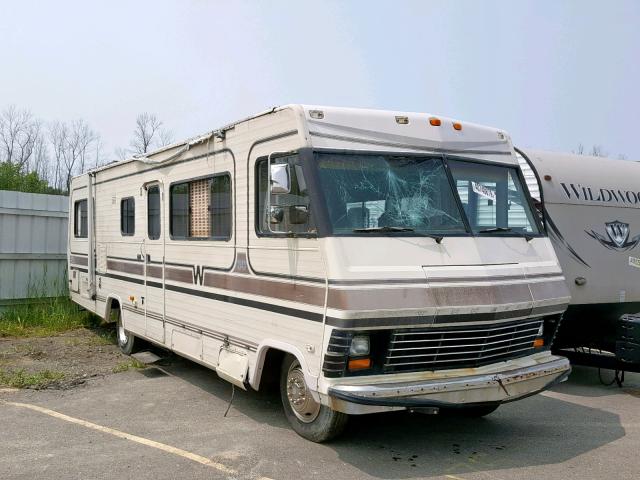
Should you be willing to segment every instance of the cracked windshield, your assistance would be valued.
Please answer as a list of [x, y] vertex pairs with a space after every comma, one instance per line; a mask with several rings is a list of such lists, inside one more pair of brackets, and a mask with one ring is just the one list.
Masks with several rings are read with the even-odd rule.
[[448, 159], [448, 163], [467, 217], [474, 233], [485, 234], [535, 234], [539, 232], [515, 168], [462, 161]]
[[419, 234], [450, 234], [465, 233], [465, 227], [441, 158], [382, 155], [371, 155], [316, 153], [320, 180], [327, 202], [328, 211], [334, 234], [405, 232], [415, 232]]

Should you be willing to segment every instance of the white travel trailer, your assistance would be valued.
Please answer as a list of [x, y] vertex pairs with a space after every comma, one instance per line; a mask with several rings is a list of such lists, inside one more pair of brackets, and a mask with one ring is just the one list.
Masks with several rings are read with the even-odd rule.
[[532, 208], [509, 136], [502, 131], [424, 114], [293, 105], [276, 108], [196, 138], [89, 172], [72, 180], [70, 201], [69, 270], [72, 300], [117, 325], [119, 346], [127, 353], [143, 338], [216, 370], [221, 377], [241, 387], [259, 389], [269, 377], [279, 378], [285, 414], [298, 434], [315, 441], [327, 440], [342, 430], [348, 415], [400, 409], [458, 409], [468, 415], [486, 415], [502, 404], [534, 394], [568, 377], [569, 363], [549, 350], [558, 322], [570, 299], [556, 256]]
[[[563, 319], [553, 346], [578, 363], [631, 371], [640, 371], [640, 319], [622, 315], [640, 313], [640, 163], [597, 157], [530, 150], [519, 151], [519, 158], [531, 195], [538, 202], [551, 239], [555, 248], [571, 293], [571, 303]], [[593, 349], [609, 352], [616, 356], [595, 354]], [[578, 351], [566, 350], [580, 348]]]

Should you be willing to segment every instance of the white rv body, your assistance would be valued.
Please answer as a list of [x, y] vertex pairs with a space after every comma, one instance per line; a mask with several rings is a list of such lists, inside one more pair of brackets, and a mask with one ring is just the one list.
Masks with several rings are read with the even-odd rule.
[[[549, 333], [569, 302], [569, 293], [550, 240], [543, 234], [529, 236], [481, 234], [444, 235], [439, 243], [431, 236], [359, 232], [348, 235], [323, 234], [321, 225], [306, 234], [259, 233], [256, 162], [274, 162], [287, 152], [307, 158], [301, 168], [310, 170], [314, 155], [336, 152], [424, 157], [440, 162], [462, 158], [488, 165], [517, 167], [518, 163], [510, 140], [506, 132], [476, 125], [439, 118], [441, 125], [431, 125], [428, 114], [293, 105], [277, 108], [187, 142], [176, 144], [142, 157], [114, 163], [73, 179], [70, 194], [69, 274], [72, 300], [108, 320], [111, 309], [120, 308], [124, 329], [213, 369], [235, 384], [259, 389], [264, 370], [275, 368], [267, 362], [269, 352], [278, 351], [293, 355], [300, 363], [313, 398], [334, 410], [355, 414], [410, 407], [498, 404], [535, 393], [568, 376], [568, 361], [549, 352], [548, 337], [544, 348], [531, 348], [539, 326], [544, 325]], [[198, 190], [197, 179], [225, 174], [231, 181], [231, 229], [228, 239], [176, 239], [170, 228], [184, 220], [171, 211], [175, 185], [195, 179], [188, 192]], [[348, 372], [348, 342], [360, 333], [390, 336], [398, 348], [400, 335], [416, 333], [426, 342], [431, 333], [463, 336], [453, 367], [443, 369], [414, 356], [406, 365], [391, 358], [391, 347], [384, 344], [370, 371]], [[346, 217], [374, 229], [382, 223], [382, 214], [374, 220], [376, 205], [364, 206], [346, 206]], [[318, 187], [305, 169], [304, 180], [309, 183], [311, 216], [322, 217], [315, 201], [329, 192]], [[133, 198], [135, 227], [131, 235], [123, 236], [121, 210], [130, 206]], [[82, 202], [91, 193], [95, 208], [88, 211], [90, 231], [82, 232]], [[293, 207], [273, 205], [279, 198], [271, 194], [266, 204], [277, 214]], [[159, 238], [149, 239], [148, 228], [160, 216]], [[492, 192], [483, 191], [481, 201], [492, 202]], [[191, 213], [198, 198], [189, 192]], [[159, 206], [154, 203], [157, 190], [160, 195]], [[433, 352], [427, 341], [424, 352]]]
[[640, 313], [640, 163], [606, 158], [526, 149], [519, 158], [532, 196], [543, 204], [547, 227], [571, 292], [571, 303], [564, 317], [556, 347], [595, 347], [614, 353], [617, 338], [616, 323], [622, 314]]

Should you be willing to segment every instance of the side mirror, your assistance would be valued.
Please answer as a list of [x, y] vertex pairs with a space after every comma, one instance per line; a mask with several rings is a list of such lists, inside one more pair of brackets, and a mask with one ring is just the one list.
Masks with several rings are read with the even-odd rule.
[[271, 205], [269, 212], [269, 223], [274, 224], [280, 224], [284, 220], [284, 216], [285, 212], [284, 207], [275, 205]]
[[270, 189], [270, 193], [275, 195], [282, 194], [288, 194], [291, 190], [291, 180], [288, 164], [270, 164], [270, 178], [271, 182]]
[[289, 207], [289, 220], [291, 224], [304, 224], [308, 223], [309, 217], [309, 208], [305, 205], [294, 205]]

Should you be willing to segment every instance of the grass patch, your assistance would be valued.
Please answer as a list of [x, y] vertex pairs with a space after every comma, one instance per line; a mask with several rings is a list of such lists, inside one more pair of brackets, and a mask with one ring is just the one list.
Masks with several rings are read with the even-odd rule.
[[133, 358], [128, 361], [121, 363], [117, 365], [112, 369], [113, 373], [119, 373], [127, 371], [133, 368], [137, 369], [141, 369], [146, 368], [145, 364]]
[[87, 311], [83, 311], [67, 297], [54, 297], [49, 299], [45, 299], [37, 303], [16, 305], [0, 314], [0, 337], [12, 336], [17, 337], [43, 337], [82, 327], [91, 327], [97, 325], [99, 318]]
[[62, 372], [47, 370], [34, 373], [29, 373], [22, 369], [10, 371], [0, 369], [0, 385], [16, 388], [32, 388], [37, 389], [44, 388], [55, 382], [62, 380], [66, 375]]
[[93, 331], [96, 335], [92, 338], [91, 343], [94, 345], [110, 345], [117, 344], [116, 331], [114, 328], [97, 328]]

